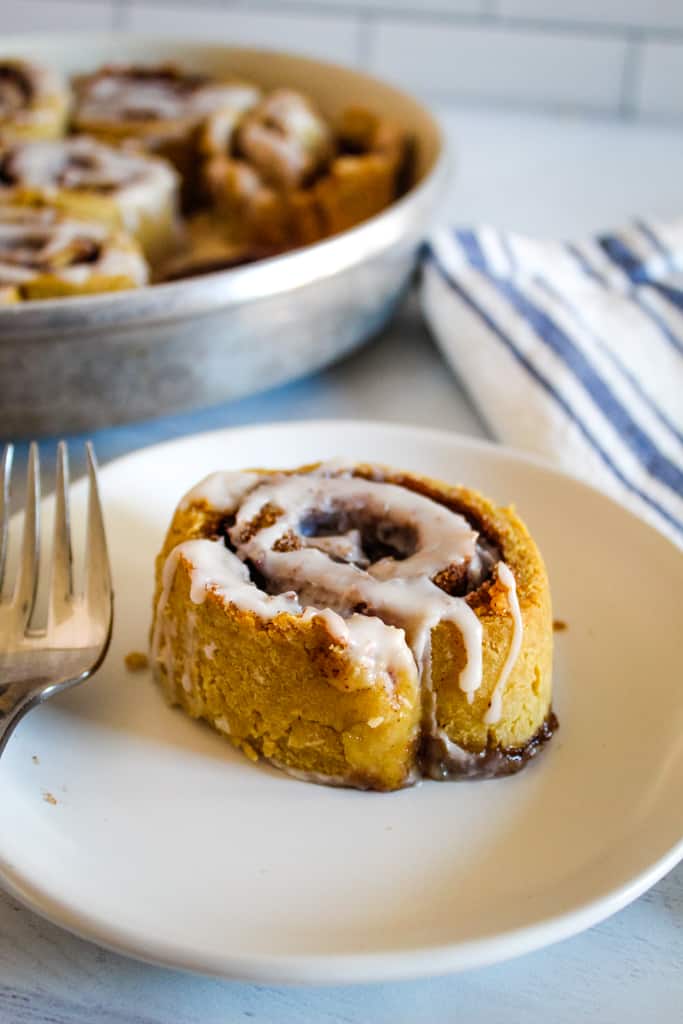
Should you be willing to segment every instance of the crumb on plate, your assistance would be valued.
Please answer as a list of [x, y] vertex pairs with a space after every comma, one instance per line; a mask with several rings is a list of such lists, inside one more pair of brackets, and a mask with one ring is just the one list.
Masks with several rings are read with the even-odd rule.
[[52, 793], [48, 791], [44, 791], [43, 796], [43, 800], [48, 803], [55, 806], [58, 802]]
[[553, 632], [562, 632], [567, 630], [568, 626], [566, 622], [560, 619], [554, 619], [553, 622]]
[[145, 670], [149, 667], [149, 660], [147, 654], [137, 651], [130, 651], [125, 657], [124, 661], [126, 669], [131, 672], [137, 672]]

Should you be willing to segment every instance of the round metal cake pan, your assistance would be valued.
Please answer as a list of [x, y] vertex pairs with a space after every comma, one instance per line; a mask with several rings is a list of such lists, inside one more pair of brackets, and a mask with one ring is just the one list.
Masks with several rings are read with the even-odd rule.
[[448, 179], [448, 160], [440, 127], [427, 109], [403, 92], [357, 71], [289, 54], [120, 34], [5, 38], [0, 47], [4, 55], [17, 55], [47, 63], [71, 74], [109, 63], [172, 61], [189, 68], [232, 73], [257, 81], [268, 89], [283, 84], [309, 92], [329, 117], [355, 102], [398, 121], [415, 139], [417, 156], [415, 184], [405, 196], [365, 223], [322, 242], [246, 266], [132, 291], [26, 303], [0, 309], [0, 434], [9, 438], [91, 429], [214, 404], [260, 391], [322, 368], [371, 338], [388, 322], [413, 272], [419, 248]]

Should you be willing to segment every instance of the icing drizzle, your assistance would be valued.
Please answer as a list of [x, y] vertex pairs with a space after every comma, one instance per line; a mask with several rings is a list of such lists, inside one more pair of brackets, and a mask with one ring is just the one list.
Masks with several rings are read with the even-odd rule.
[[135, 248], [98, 222], [81, 220], [61, 215], [52, 208], [33, 208], [0, 204], [0, 282], [21, 285], [43, 274], [49, 274], [72, 284], [84, 283], [92, 273], [106, 278], [124, 274], [137, 284], [144, 284], [147, 279], [147, 269], [141, 254]]
[[[228, 541], [203, 539], [186, 541], [174, 548], [165, 563], [153, 639], [153, 656], [164, 660], [164, 611], [179, 559], [184, 557], [191, 571], [191, 601], [201, 603], [212, 590], [242, 610], [268, 620], [282, 613], [323, 620], [331, 637], [364, 666], [371, 684], [380, 680], [392, 689], [395, 671], [418, 672], [423, 692], [423, 731], [441, 748], [440, 763], [462, 765], [472, 756], [452, 742], [438, 722], [432, 683], [431, 631], [441, 622], [453, 622], [462, 636], [466, 657], [457, 682], [471, 703], [482, 682], [482, 624], [463, 596], [449, 594], [433, 580], [445, 569], [454, 568], [467, 576], [467, 589], [474, 589], [493, 567], [494, 557], [465, 518], [428, 497], [395, 484], [353, 476], [350, 470], [336, 463], [303, 474], [248, 472], [212, 474], [189, 492], [181, 505], [202, 501], [234, 519], [228, 530]], [[512, 622], [511, 643], [483, 720], [489, 726], [501, 718], [505, 689], [521, 648], [523, 627], [514, 574], [504, 561], [495, 561], [497, 580], [506, 590]], [[251, 576], [266, 582], [257, 587]]]

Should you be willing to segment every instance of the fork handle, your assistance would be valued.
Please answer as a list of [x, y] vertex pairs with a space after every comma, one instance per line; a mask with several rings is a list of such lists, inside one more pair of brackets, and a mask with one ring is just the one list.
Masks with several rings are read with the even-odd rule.
[[15, 727], [26, 712], [36, 704], [40, 702], [40, 696], [36, 694], [35, 686], [29, 686], [24, 682], [19, 683], [0, 683], [0, 755], [1, 755]]

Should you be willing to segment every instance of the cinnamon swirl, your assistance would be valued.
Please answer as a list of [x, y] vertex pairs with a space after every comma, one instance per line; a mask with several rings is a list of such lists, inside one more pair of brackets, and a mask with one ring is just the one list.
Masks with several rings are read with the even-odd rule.
[[436, 779], [496, 776], [517, 771], [538, 751], [556, 724], [551, 711], [552, 616], [548, 583], [542, 559], [528, 532], [512, 510], [497, 508], [476, 492], [376, 466], [347, 466], [331, 463], [290, 471], [252, 471], [213, 474], [190, 492], [179, 505], [158, 560], [152, 643], [154, 673], [169, 701], [206, 720], [254, 759], [260, 755], [296, 776], [318, 782], [381, 790], [399, 789], [423, 775]]
[[360, 108], [349, 108], [335, 131], [306, 97], [292, 90], [280, 89], [269, 95], [242, 118], [208, 120], [202, 148], [207, 157], [203, 173], [204, 188], [231, 237], [287, 249], [316, 241], [362, 222], [388, 206], [405, 185], [409, 148], [407, 137], [392, 124]]
[[147, 267], [137, 243], [121, 232], [111, 230], [100, 223], [83, 221], [68, 217], [51, 208], [0, 206], [0, 305], [8, 302], [93, 293], [139, 287], [147, 282]]
[[139, 242], [148, 258], [154, 262], [173, 250], [177, 241], [177, 212], [178, 176], [166, 161], [123, 149], [118, 149], [84, 136], [76, 136], [59, 140], [17, 143], [0, 152], [0, 202], [31, 205], [41, 201], [79, 218], [99, 221], [111, 228], [124, 229]]
[[22, 60], [0, 59], [0, 147], [19, 140], [57, 138], [63, 133], [69, 109], [69, 92], [65, 83], [56, 71], [38, 64]]
[[79, 77], [75, 82], [75, 104], [73, 123], [75, 131], [89, 134], [109, 143], [118, 143], [127, 139], [135, 139], [150, 151], [169, 159], [183, 176], [190, 192], [194, 183], [193, 171], [197, 156], [198, 133], [209, 116], [215, 114], [220, 120], [234, 118], [258, 102], [260, 89], [251, 83], [231, 78], [216, 78], [206, 74], [182, 70], [170, 64], [159, 66], [105, 66], [93, 74]]

